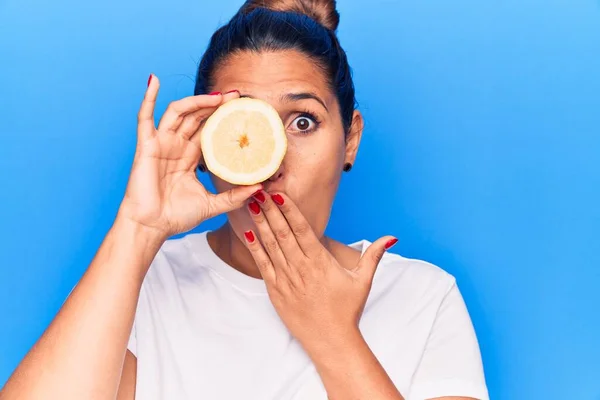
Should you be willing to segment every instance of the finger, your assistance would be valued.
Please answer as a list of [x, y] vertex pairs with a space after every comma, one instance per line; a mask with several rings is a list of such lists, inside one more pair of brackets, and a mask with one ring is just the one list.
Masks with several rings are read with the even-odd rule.
[[[194, 131], [189, 138], [190, 141], [195, 144], [199, 147], [201, 146], [201, 132], [203, 127], [206, 120], [217, 108], [213, 108], [210, 112], [210, 114], [204, 117], [202, 121], [198, 125]], [[222, 95], [223, 99], [220, 105], [225, 103], [233, 99], [240, 97], [240, 91], [234, 90]]]
[[[186, 139], [192, 140], [191, 139], [197, 132], [199, 133], [201, 127], [206, 119], [222, 104], [234, 98], [239, 98], [239, 91], [235, 90], [227, 93], [222, 96], [222, 101], [216, 107], [212, 107], [195, 111], [185, 116], [181, 124], [176, 132]], [[197, 144], [199, 145], [199, 138]]]
[[157, 97], [160, 85], [160, 81], [155, 75], [151, 74], [148, 80], [148, 85], [138, 113], [138, 138], [143, 140], [151, 137], [155, 134], [154, 111]]
[[287, 260], [278, 241], [265, 216], [257, 202], [254, 200], [248, 203], [248, 209], [256, 227], [262, 244], [273, 264], [278, 276], [286, 276], [291, 284], [295, 284], [300, 278], [298, 271], [293, 270]]
[[209, 217], [212, 217], [238, 209], [245, 205], [247, 201], [257, 190], [262, 189], [262, 184], [255, 184], [257, 185], [245, 186], [238, 186], [224, 192], [217, 194], [209, 194]]
[[180, 126], [179, 126], [177, 130], [177, 134], [188, 140], [197, 132], [202, 124], [218, 107], [208, 107], [210, 108], [205, 108], [195, 111], [184, 116]]
[[201, 109], [218, 106], [222, 99], [222, 95], [219, 93], [212, 95], [205, 95], [189, 96], [179, 100], [170, 103], [159, 123], [158, 128], [159, 132], [168, 132], [175, 133], [183, 121], [183, 118], [188, 114]]
[[271, 197], [273, 201], [278, 207], [287, 221], [292, 231], [299, 246], [305, 255], [309, 257], [320, 252], [322, 246], [318, 238], [315, 234], [312, 228], [304, 216], [294, 202], [286, 195], [282, 193], [272, 193]]
[[255, 233], [251, 230], [244, 232], [245, 243], [251, 254], [265, 282], [274, 282], [276, 278], [276, 273], [272, 263], [269, 257], [262, 246], [259, 240], [257, 240]]
[[[280, 210], [271, 197], [261, 190], [256, 192], [253, 197], [262, 210], [265, 218], [275, 238], [279, 244], [288, 263], [293, 264], [293, 260], [299, 260], [299, 257], [305, 257], [305, 255], [300, 247], [288, 222]], [[259, 218], [260, 214], [255, 216]]]
[[377, 268], [385, 252], [397, 243], [398, 239], [392, 236], [384, 236], [371, 244], [364, 253], [360, 259], [355, 270], [359, 275], [371, 282], [375, 274]]

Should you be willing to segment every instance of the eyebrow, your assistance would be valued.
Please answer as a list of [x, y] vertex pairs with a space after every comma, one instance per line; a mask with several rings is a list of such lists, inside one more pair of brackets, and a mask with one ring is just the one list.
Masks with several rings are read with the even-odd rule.
[[[328, 108], [323, 100], [319, 96], [314, 93], [310, 92], [302, 92], [298, 93], [286, 93], [280, 97], [280, 101], [286, 103], [290, 102], [294, 102], [302, 100], [311, 99], [315, 100], [323, 106], [327, 112], [329, 112]], [[253, 96], [247, 94], [243, 94], [239, 96], [241, 97], [253, 98]]]
[[311, 99], [315, 100], [323, 106], [328, 113], [329, 111], [324, 101], [318, 96], [314, 93], [310, 92], [303, 92], [299, 93], [288, 93], [281, 96], [281, 102], [293, 102], [302, 100]]

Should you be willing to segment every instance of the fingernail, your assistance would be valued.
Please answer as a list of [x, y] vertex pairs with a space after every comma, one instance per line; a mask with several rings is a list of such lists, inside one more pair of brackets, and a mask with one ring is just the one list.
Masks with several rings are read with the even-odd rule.
[[265, 204], [266, 198], [262, 190], [259, 190], [253, 194], [253, 197], [261, 203]]
[[272, 200], [278, 205], [280, 206], [284, 204], [284, 198], [279, 194], [275, 194], [271, 196]]
[[236, 92], [239, 94], [240, 94], [240, 91], [238, 90], [231, 90], [227, 92], [224, 94], [228, 94]]
[[147, 86], [148, 88], [151, 82], [152, 78], [152, 76], [154, 75], [150, 74], [147, 82]]
[[253, 232], [251, 230], [249, 231], [244, 232], [244, 235], [246, 239], [249, 243], [253, 243], [255, 241], [255, 237]]
[[214, 91], [214, 92], [209, 93], [209, 95], [219, 95], [222, 93], [218, 91]]
[[385, 244], [385, 249], [387, 250], [391, 248], [393, 246], [398, 242], [398, 239], [394, 238], [390, 240]]
[[255, 201], [253, 201], [248, 204], [248, 207], [253, 214], [258, 215], [260, 212], [260, 208], [259, 204]]

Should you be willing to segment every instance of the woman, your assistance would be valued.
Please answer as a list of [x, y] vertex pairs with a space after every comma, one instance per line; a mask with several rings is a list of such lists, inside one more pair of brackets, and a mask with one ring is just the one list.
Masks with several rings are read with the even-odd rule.
[[[347, 246], [323, 236], [342, 171], [349, 171], [356, 157], [363, 128], [361, 113], [355, 109], [354, 88], [347, 59], [335, 34], [339, 19], [334, 0], [247, 1], [233, 19], [214, 34], [199, 67], [194, 96], [172, 102], [155, 128], [153, 113], [160, 80], [152, 74], [139, 112], [138, 143], [128, 187], [114, 223], [89, 268], [43, 336], [18, 367], [4, 389], [1, 399], [271, 399], [275, 400], [362, 399], [488, 399], [477, 342], [466, 308], [453, 278], [435, 266], [386, 252], [397, 240], [388, 235], [372, 243], [363, 241]], [[237, 188], [211, 175], [218, 194], [208, 193], [197, 180], [195, 168], [205, 173], [199, 141], [202, 123], [218, 106], [241, 95], [262, 99], [276, 107], [289, 134], [288, 152], [278, 172], [260, 185]], [[167, 241], [173, 234], [186, 232], [208, 218], [227, 212], [228, 222], [218, 230]]]

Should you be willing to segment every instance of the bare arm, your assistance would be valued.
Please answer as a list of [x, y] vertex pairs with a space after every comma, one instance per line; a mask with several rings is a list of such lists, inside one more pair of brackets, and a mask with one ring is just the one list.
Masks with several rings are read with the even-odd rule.
[[[322, 342], [313, 348], [309, 348], [309, 353], [326, 388], [330, 400], [342, 399], [403, 400], [403, 398], [357, 329], [344, 337], [338, 337], [330, 343]], [[431, 400], [477, 400], [469, 397], [439, 397]]]
[[[132, 327], [137, 303], [144, 276], [163, 242], [172, 235], [185, 232], [211, 217], [240, 207], [261, 185], [238, 187], [216, 195], [208, 192], [196, 178], [195, 169], [201, 157], [200, 140], [200, 122], [224, 102], [240, 94], [190, 96], [170, 104], [156, 129], [153, 114], [159, 87], [159, 79], [152, 75], [138, 115], [138, 142], [126, 192], [117, 217], [90, 266], [49, 327], [17, 368], [0, 394], [1, 400], [50, 398], [63, 400], [98, 399], [130, 398], [135, 390], [135, 357], [125, 351]], [[119, 392], [119, 381], [123, 386]]]
[[121, 380], [117, 397], [117, 400], [135, 400], [136, 384], [137, 362], [136, 358], [129, 350], [126, 352], [125, 359], [123, 369], [121, 376]]
[[315, 342], [314, 348], [307, 346], [307, 350], [320, 376], [327, 391], [330, 400], [353, 399], [394, 400], [405, 400], [402, 396], [364, 340], [359, 330], [355, 329], [344, 336], [333, 339], [329, 342], [321, 340]]
[[27, 355], [10, 378], [1, 394], [1, 399], [36, 399], [48, 397], [66, 399], [106, 399], [116, 397], [128, 339], [132, 326], [138, 297], [144, 274], [165, 238], [155, 230], [143, 227], [123, 218], [117, 218], [88, 269], [44, 334]]

